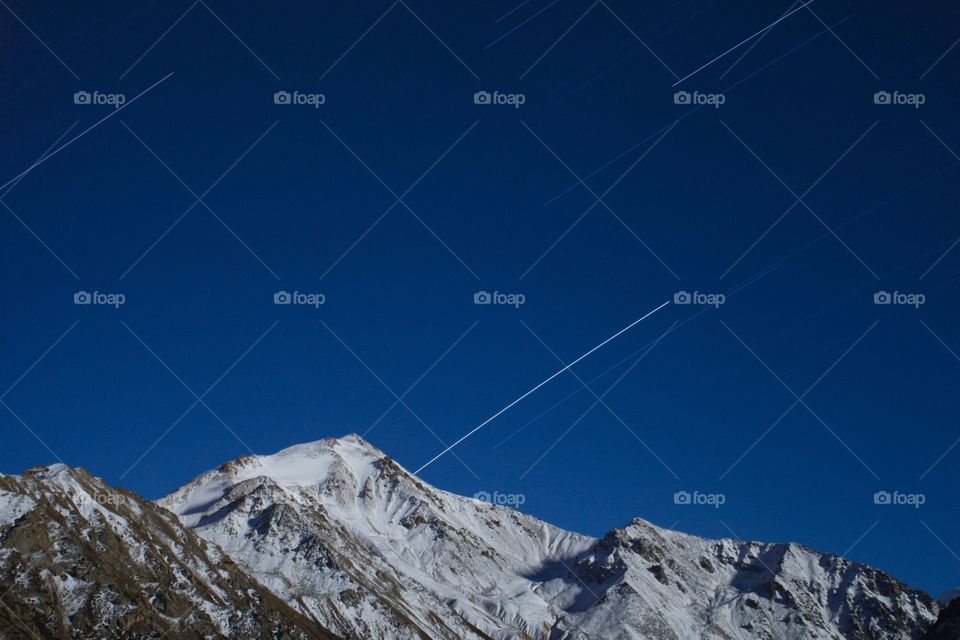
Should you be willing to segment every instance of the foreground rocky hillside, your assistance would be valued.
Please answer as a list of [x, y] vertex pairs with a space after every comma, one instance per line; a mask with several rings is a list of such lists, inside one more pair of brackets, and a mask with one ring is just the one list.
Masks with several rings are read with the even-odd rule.
[[238, 568], [230, 558], [182, 525], [175, 515], [132, 494], [111, 488], [85, 471], [58, 465], [34, 468], [20, 476], [0, 476], [0, 638], [36, 638], [126, 639], [131, 638], [271, 638], [323, 640], [336, 638], [301, 615]]

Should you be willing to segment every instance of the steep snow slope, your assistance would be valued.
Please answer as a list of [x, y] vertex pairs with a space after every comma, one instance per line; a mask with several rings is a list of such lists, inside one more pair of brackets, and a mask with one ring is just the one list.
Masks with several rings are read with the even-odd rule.
[[562, 530], [515, 511], [442, 492], [422, 482], [357, 435], [291, 447], [271, 456], [247, 456], [207, 473], [160, 501], [204, 538], [221, 546], [235, 562], [297, 609], [344, 636], [360, 638], [495, 638], [499, 640], [580, 638], [674, 640], [728, 640], [767, 638], [774, 640], [916, 640], [935, 621], [939, 603], [874, 569], [792, 544], [767, 544], [705, 539], [665, 530], [638, 520], [598, 540]]

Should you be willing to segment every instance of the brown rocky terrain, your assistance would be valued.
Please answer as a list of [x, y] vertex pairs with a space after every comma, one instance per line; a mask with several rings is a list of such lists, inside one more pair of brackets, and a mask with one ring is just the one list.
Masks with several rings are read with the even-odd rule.
[[6, 506], [0, 517], [0, 638], [88, 639], [155, 638], [268, 638], [296, 640], [333, 640], [318, 624], [303, 617], [238, 568], [227, 556], [180, 524], [175, 515], [131, 493], [112, 488], [85, 471], [58, 466], [33, 468], [20, 476], [0, 476], [0, 495]]

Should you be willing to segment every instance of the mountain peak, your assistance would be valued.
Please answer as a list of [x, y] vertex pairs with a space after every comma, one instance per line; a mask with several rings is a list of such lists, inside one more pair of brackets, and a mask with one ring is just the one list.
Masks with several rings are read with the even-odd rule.
[[[379, 458], [387, 455], [356, 433], [351, 433], [338, 438], [333, 437], [292, 445], [272, 455], [277, 457], [284, 456], [288, 457], [318, 455], [322, 455], [331, 451], [345, 453], [351, 450], [355, 453], [361, 453]], [[260, 458], [273, 456], [256, 456]]]
[[47, 465], [36, 465], [24, 471], [23, 475], [45, 479], [51, 479], [65, 472], [68, 472], [70, 468], [66, 465], [62, 463], [54, 463]]
[[201, 513], [227, 496], [239, 485], [256, 481], [275, 485], [288, 492], [315, 491], [328, 486], [359, 486], [382, 467], [379, 462], [388, 458], [384, 453], [355, 433], [338, 438], [328, 438], [289, 446], [273, 454], [241, 456], [201, 475], [174, 493], [159, 501], [161, 505], [183, 516]]
[[300, 486], [318, 483], [325, 478], [331, 463], [337, 460], [346, 461], [357, 467], [366, 466], [387, 455], [355, 433], [338, 438], [332, 437], [289, 446], [273, 454], [253, 455], [245, 455], [223, 464], [215, 471], [227, 476], [233, 481], [238, 482], [260, 476], [267, 477], [282, 485], [289, 486]]

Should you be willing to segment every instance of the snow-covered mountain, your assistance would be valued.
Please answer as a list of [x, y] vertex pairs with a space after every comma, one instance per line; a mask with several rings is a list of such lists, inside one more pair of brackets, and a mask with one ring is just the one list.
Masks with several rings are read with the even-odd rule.
[[598, 539], [565, 531], [514, 510], [454, 495], [429, 486], [356, 435], [290, 447], [274, 455], [242, 457], [204, 474], [155, 504], [109, 485], [85, 471], [58, 465], [34, 468], [18, 476], [0, 475], [0, 640], [27, 638], [182, 638], [559, 640], [563, 639], [726, 640], [957, 640], [960, 636], [960, 599], [945, 605], [875, 569], [797, 545], [706, 539], [660, 528], [639, 519]]
[[422, 638], [519, 640], [523, 639], [772, 640], [918, 640], [932, 626], [942, 605], [876, 569], [796, 545], [705, 539], [664, 529], [639, 520], [597, 539], [562, 530], [511, 509], [457, 496], [431, 487], [356, 435], [290, 447], [274, 455], [243, 457], [204, 474], [159, 502], [202, 538], [222, 549], [237, 565], [303, 615], [343, 637], [386, 640]]
[[160, 502], [203, 538], [220, 546], [235, 562], [292, 605], [344, 636], [363, 638], [513, 638], [544, 637], [556, 622], [558, 607], [573, 605], [583, 588], [563, 579], [539, 580], [534, 577], [556, 559], [573, 558], [589, 550], [595, 540], [558, 529], [521, 513], [443, 492], [428, 486], [356, 435], [292, 447], [272, 456], [241, 458], [203, 475]]

